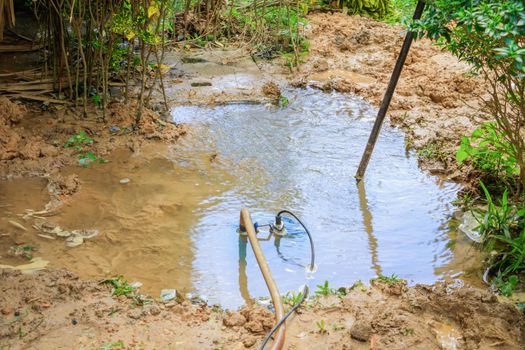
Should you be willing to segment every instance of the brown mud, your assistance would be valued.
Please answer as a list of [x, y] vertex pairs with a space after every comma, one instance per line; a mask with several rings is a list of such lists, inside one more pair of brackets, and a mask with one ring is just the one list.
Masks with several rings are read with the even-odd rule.
[[[0, 97], [0, 179], [24, 176], [47, 176], [58, 173], [61, 169], [69, 165], [78, 164], [79, 154], [91, 151], [101, 159], [117, 148], [127, 148], [131, 150], [137, 150], [146, 140], [172, 142], [186, 132], [185, 127], [174, 125], [161, 119], [158, 114], [145, 108], [137, 130], [135, 131], [135, 114], [134, 101], [128, 104], [116, 103], [109, 106], [108, 115], [104, 122], [101, 117], [101, 111], [94, 108], [85, 117], [80, 108], [61, 108], [57, 110], [43, 112], [40, 108], [30, 105], [23, 106], [4, 97]], [[63, 148], [65, 144], [70, 137], [82, 132], [93, 139], [93, 144], [81, 150]]]
[[[469, 76], [469, 66], [426, 40], [418, 40], [413, 45], [408, 57], [388, 113], [392, 125], [405, 130], [407, 146], [418, 151], [422, 168], [445, 178], [468, 183], [471, 177], [469, 168], [458, 169], [455, 155], [461, 136], [468, 134], [485, 118], [479, 98], [486, 93], [482, 79]], [[309, 84], [325, 90], [336, 90], [341, 92], [358, 94], [377, 107], [380, 105], [404, 38], [403, 28], [390, 25], [361, 17], [344, 15], [340, 13], [326, 14], [311, 14], [308, 18], [311, 27], [307, 34], [311, 47], [308, 55], [300, 66], [301, 78], [292, 80], [294, 85], [301, 86]]]
[[[266, 308], [251, 308], [231, 313], [202, 304], [195, 305], [188, 301], [162, 303], [155, 301], [140, 306], [133, 298], [111, 297], [109, 287], [90, 280], [83, 280], [66, 271], [51, 269], [32, 274], [9, 270], [0, 271], [0, 349], [98, 349], [106, 345], [120, 348], [233, 349], [256, 349], [272, 325], [272, 315]], [[402, 283], [393, 286], [377, 283], [369, 289], [359, 286], [340, 299], [334, 296], [311, 301], [288, 322], [287, 347], [293, 349], [522, 349], [525, 345], [525, 319], [522, 312], [510, 304], [500, 303], [492, 293], [478, 289], [446, 285], [405, 287]], [[105, 121], [95, 107], [84, 117], [79, 109], [62, 107], [47, 111], [0, 97], [0, 179], [15, 179], [1, 184], [0, 199], [13, 191], [22, 191], [24, 200], [9, 210], [17, 214], [35, 204], [49, 212], [59, 207], [65, 208], [60, 223], [69, 229], [89, 227], [74, 213], [85, 212], [93, 216], [104, 215], [103, 209], [90, 206], [90, 201], [109, 201], [117, 191], [97, 194], [96, 198], [83, 198], [78, 189], [92, 181], [105, 182], [89, 170], [79, 177], [71, 167], [78, 164], [80, 151], [62, 147], [69, 138], [83, 130], [95, 142], [88, 148], [101, 159], [113, 156], [128, 158], [132, 152], [150, 162], [153, 158], [140, 152], [150, 145], [175, 142], [187, 130], [162, 119], [157, 113], [146, 109], [138, 129], [133, 128], [135, 115], [133, 104], [111, 104]], [[468, 67], [425, 40], [414, 44], [390, 110], [390, 121], [407, 132], [407, 145], [421, 151], [421, 165], [430, 172], [461, 181], [469, 180], [468, 172], [455, 166], [454, 153], [460, 137], [473, 129], [482, 116], [478, 96], [484, 93], [479, 79], [468, 77]], [[297, 85], [312, 84], [322, 89], [359, 94], [376, 106], [380, 103], [403, 38], [402, 29], [358, 17], [350, 17], [340, 14], [316, 14], [309, 16], [311, 53], [299, 68], [302, 79], [290, 78]], [[279, 98], [279, 86], [269, 81], [282, 82], [284, 70], [255, 62], [243, 52], [221, 52], [200, 60], [176, 55], [170, 58], [170, 104], [267, 103]], [[149, 198], [151, 205], [141, 209], [141, 215], [184, 217], [178, 224], [181, 232], [192, 222], [190, 206], [182, 184], [173, 201], [165, 205], [162, 195]], [[79, 263], [74, 270], [87, 278], [124, 273], [132, 251], [86, 269]], [[1, 247], [27, 243], [28, 232], [10, 222], [14, 233], [11, 237], [0, 231]], [[125, 238], [116, 237], [108, 226], [97, 239], [125, 247], [127, 240], [138, 239], [140, 231]], [[60, 269], [61, 261], [80, 258], [57, 254], [55, 261], [38, 263], [37, 270], [48, 265]], [[2, 258], [7, 265], [20, 265], [25, 259], [17, 254], [6, 255], [3, 249]], [[107, 249], [94, 242], [76, 252], [88, 260], [91, 250]], [[150, 251], [154, 255], [166, 243], [161, 236]], [[109, 215], [123, 215], [136, 204], [130, 199], [129, 206]], [[49, 240], [42, 249], [52, 251], [58, 242]], [[141, 217], [128, 217], [130, 231]], [[149, 184], [137, 174], [130, 183]], [[178, 282], [183, 285], [190, 277], [181, 272]], [[35, 177], [30, 181], [16, 183], [18, 177]], [[153, 261], [150, 272], [156, 268]]]
[[[0, 327], [0, 349], [99, 349], [103, 348], [124, 349], [257, 349], [273, 323], [273, 314], [264, 307], [245, 307], [237, 312], [229, 312], [194, 301], [179, 299], [175, 301], [163, 302], [123, 296], [112, 297], [110, 287], [99, 282], [82, 280], [71, 273], [61, 270], [52, 270], [30, 275], [0, 269], [1, 281], [0, 310], [3, 323]], [[288, 323], [286, 347], [290, 349], [492, 349], [521, 350], [525, 344], [525, 320], [520, 312], [511, 305], [499, 303], [494, 295], [478, 289], [448, 285], [406, 287], [402, 282], [391, 285], [373, 281], [371, 288], [359, 284], [344, 297], [330, 296], [311, 299]]]

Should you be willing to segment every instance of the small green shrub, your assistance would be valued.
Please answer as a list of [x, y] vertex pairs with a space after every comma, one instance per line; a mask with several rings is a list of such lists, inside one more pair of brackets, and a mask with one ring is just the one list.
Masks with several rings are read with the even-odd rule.
[[64, 148], [72, 148], [78, 150], [82, 150], [84, 146], [87, 146], [92, 144], [93, 143], [93, 139], [86, 135], [84, 130], [83, 132], [83, 129], [79, 134], [71, 136], [66, 142], [64, 146]]
[[494, 280], [494, 285], [505, 295], [511, 294], [519, 279], [517, 275], [525, 271], [525, 207], [523, 203], [515, 204], [510, 203], [508, 199], [508, 191], [504, 192], [498, 204], [495, 203], [491, 195], [483, 183], [481, 183], [487, 202], [487, 210], [477, 209], [478, 217], [482, 217], [477, 229], [482, 239], [481, 243], [484, 250], [490, 253], [489, 262], [491, 274], [497, 276]]
[[[341, 9], [346, 10], [349, 15], [359, 15], [369, 17], [374, 19], [379, 20], [387, 18], [393, 11], [392, 0], [338, 0], [337, 4]], [[325, 2], [330, 3], [330, 0]]]
[[32, 260], [33, 258], [32, 252], [36, 251], [35, 250], [34, 246], [28, 245], [18, 245], [10, 247], [15, 256], [21, 256], [28, 260]]
[[301, 292], [297, 292], [293, 291], [292, 292], [288, 292], [286, 295], [282, 296], [282, 300], [283, 304], [290, 306], [294, 306], [295, 305], [302, 299], [303, 295]]
[[504, 277], [500, 272], [493, 281], [493, 286], [498, 289], [501, 294], [508, 297], [511, 296], [519, 281], [517, 276], [516, 275], [512, 275], [507, 277]]
[[402, 280], [396, 274], [392, 274], [391, 276], [380, 275], [377, 277], [372, 279], [372, 281], [376, 281], [385, 283], [389, 285], [394, 285], [401, 282]]
[[460, 146], [456, 153], [456, 160], [460, 165], [469, 159], [475, 168], [490, 176], [510, 185], [520, 172], [516, 157], [516, 148], [508, 141], [503, 132], [498, 129], [495, 122], [486, 122], [472, 132], [471, 137], [462, 137]]
[[[486, 110], [495, 122], [478, 131], [479, 137], [491, 142], [480, 147], [470, 148], [468, 140], [463, 140], [459, 159], [466, 159], [469, 155], [468, 151], [478, 148], [485, 155], [477, 157], [481, 161], [484, 156], [489, 157], [485, 165], [507, 167], [509, 161], [512, 165], [508, 172], [514, 174], [514, 158], [519, 170], [519, 179], [517, 192], [521, 192], [525, 187], [525, 139], [523, 135], [523, 125], [525, 125], [525, 65], [525, 2], [521, 0], [435, 0], [427, 2], [427, 9], [422, 19], [411, 24], [410, 29], [416, 31], [419, 36], [426, 36], [445, 48], [461, 60], [470, 64], [474, 73], [485, 80], [488, 97], [483, 99]], [[500, 154], [503, 161], [496, 160]]]
[[117, 276], [117, 277], [109, 279], [108, 279], [102, 282], [106, 284], [113, 286], [111, 292], [112, 296], [120, 296], [122, 295], [127, 297], [132, 296], [135, 290], [135, 288], [131, 285], [130, 285], [128, 281], [123, 278], [123, 276]]
[[391, 0], [391, 10], [389, 14], [385, 18], [385, 22], [392, 24], [401, 24], [399, 23], [405, 24], [409, 22], [413, 15], [418, 0]]
[[318, 332], [322, 334], [327, 333], [326, 324], [324, 320], [325, 319], [321, 319], [321, 320], [316, 322], [316, 325], [318, 329]]
[[315, 294], [319, 296], [327, 296], [333, 293], [333, 290], [329, 287], [329, 283], [330, 282], [326, 281], [321, 285], [317, 285], [318, 290], [315, 291]]
[[440, 149], [440, 147], [434, 143], [431, 142], [427, 144], [426, 143], [425, 147], [417, 151], [417, 155], [424, 158], [431, 159], [442, 160], [446, 160], [447, 158], [447, 153]]
[[[79, 134], [71, 136], [65, 143], [64, 148], [70, 149], [74, 149], [78, 151], [81, 151], [88, 147], [92, 146], [93, 142], [93, 139], [86, 135], [83, 129]], [[85, 152], [78, 152], [79, 164], [84, 167], [88, 167], [90, 163], [95, 162], [101, 163], [105, 163], [108, 161], [98, 158], [93, 151], [89, 151]]]

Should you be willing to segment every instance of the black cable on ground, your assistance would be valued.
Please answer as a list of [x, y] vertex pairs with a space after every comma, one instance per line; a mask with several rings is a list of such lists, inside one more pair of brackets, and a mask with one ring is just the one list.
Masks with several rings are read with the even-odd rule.
[[[309, 293], [309, 289], [306, 284], [303, 289], [302, 296], [300, 300], [284, 315], [270, 331], [265, 338], [259, 349], [259, 350], [263, 350], [273, 335], [284, 323], [289, 316], [295, 312], [306, 299]], [[313, 239], [311, 234], [306, 227], [302, 222], [296, 215], [291, 212], [287, 210], [281, 210], [276, 216], [282, 216], [282, 214], [287, 214], [293, 217], [303, 227], [309, 238], [310, 245], [311, 249], [311, 257], [310, 270], [313, 270], [315, 265], [315, 251], [314, 246]]]
[[270, 331], [265, 338], [259, 349], [260, 350], [264, 350], [264, 349], [267, 344], [267, 343], [273, 335], [286, 320], [289, 316], [297, 310], [307, 297], [309, 292], [309, 288], [306, 284], [303, 289], [302, 298], [282, 317], [279, 321]]

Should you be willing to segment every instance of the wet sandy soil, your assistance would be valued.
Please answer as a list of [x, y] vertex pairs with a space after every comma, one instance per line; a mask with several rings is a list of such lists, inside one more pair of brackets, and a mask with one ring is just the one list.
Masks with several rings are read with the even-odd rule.
[[[228, 312], [202, 304], [182, 300], [166, 302], [151, 301], [141, 306], [131, 297], [112, 297], [108, 286], [92, 281], [85, 281], [64, 270], [53, 270], [31, 275], [0, 270], [1, 281], [0, 308], [2, 320], [0, 327], [0, 349], [99, 349], [113, 345], [113, 349], [257, 349], [273, 322], [273, 314], [265, 308], [259, 307], [244, 308], [237, 312]], [[449, 285], [406, 287], [403, 283], [389, 284], [374, 282], [371, 287], [360, 285], [348, 290], [345, 297], [330, 296], [313, 299], [289, 321], [286, 344], [288, 349], [473, 349], [522, 349], [525, 344], [524, 316], [511, 305], [498, 303], [495, 296], [481, 290]]]

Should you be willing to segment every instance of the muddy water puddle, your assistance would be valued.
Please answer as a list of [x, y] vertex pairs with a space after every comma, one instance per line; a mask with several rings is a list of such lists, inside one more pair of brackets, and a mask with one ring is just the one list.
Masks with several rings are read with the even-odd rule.
[[[450, 219], [459, 185], [441, 182], [420, 172], [415, 157], [406, 154], [402, 132], [388, 127], [383, 130], [365, 181], [357, 187], [353, 178], [376, 111], [359, 98], [310, 90], [292, 90], [285, 92], [291, 104], [283, 109], [259, 105], [234, 105], [211, 108], [186, 106], [173, 108], [173, 121], [191, 124], [191, 132], [174, 146], [148, 146], [137, 154], [122, 150], [112, 154], [107, 164], [95, 164], [88, 168], [70, 168], [66, 172], [79, 174], [82, 184], [81, 190], [50, 219], [66, 229], [97, 229], [101, 234], [74, 248], [66, 247], [63, 241], [40, 238], [31, 228], [25, 233], [7, 222], [27, 208], [40, 209], [45, 203], [45, 180], [20, 180], [23, 190], [15, 190], [14, 182], [1, 182], [0, 232], [10, 235], [0, 238], [0, 264], [13, 263], [13, 258], [4, 254], [12, 244], [32, 244], [38, 249], [35, 255], [45, 258], [51, 266], [68, 268], [86, 279], [122, 274], [129, 280], [143, 282], [142, 290], [156, 295], [164, 288], [193, 291], [227, 307], [236, 307], [268, 294], [250, 247], [237, 232], [240, 208], [249, 208], [255, 221], [261, 224], [269, 223], [280, 209], [289, 209], [302, 218], [314, 236], [318, 271], [307, 281], [313, 288], [328, 279], [332, 286], [349, 285], [358, 280], [367, 280], [379, 274], [396, 274], [412, 283], [429, 283], [448, 278], [476, 279], [478, 263], [475, 249], [457, 232], [456, 224]], [[309, 260], [308, 238], [293, 222], [287, 221], [289, 235], [261, 243], [281, 292], [295, 290], [306, 281], [305, 267]]]

